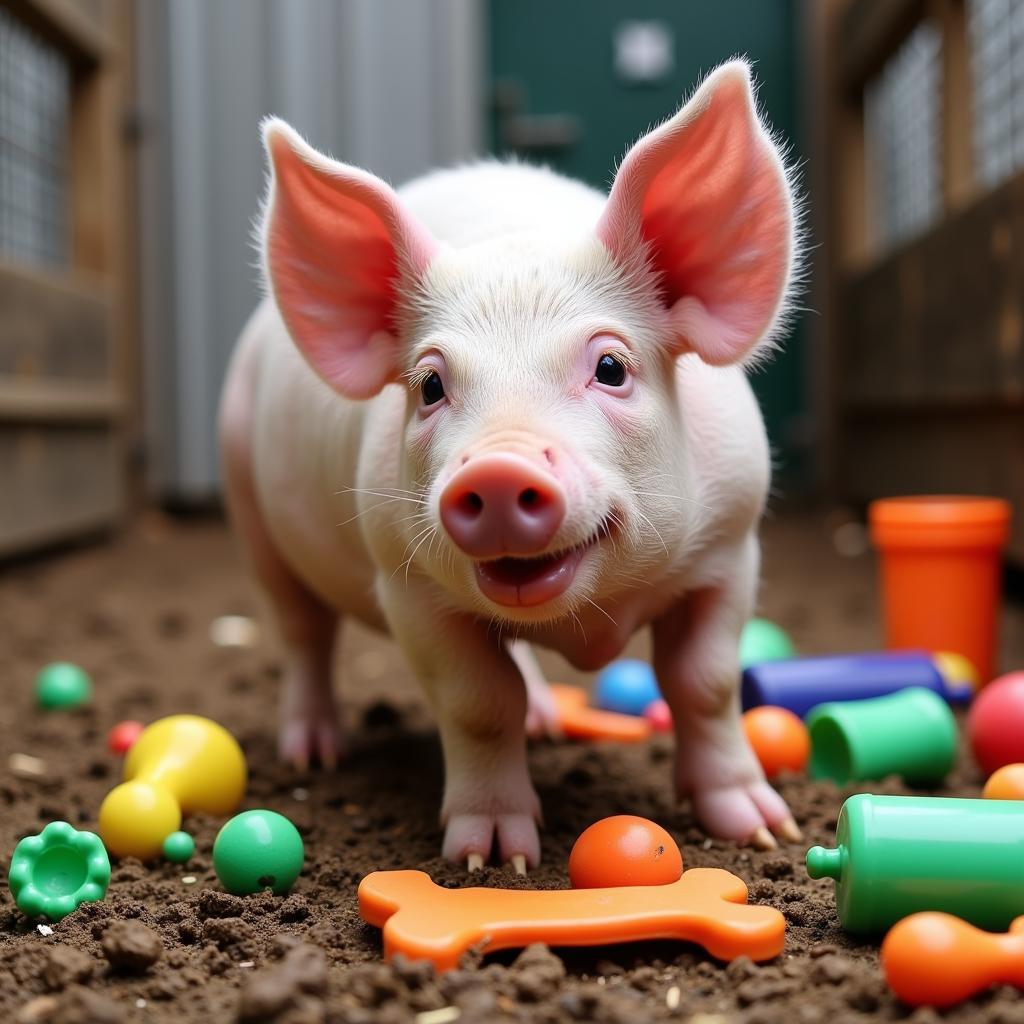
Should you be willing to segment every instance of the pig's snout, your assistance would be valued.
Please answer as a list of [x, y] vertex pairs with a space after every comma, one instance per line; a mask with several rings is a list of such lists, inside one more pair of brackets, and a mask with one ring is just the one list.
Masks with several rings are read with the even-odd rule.
[[521, 456], [504, 453], [493, 453], [471, 457], [453, 476], [441, 492], [439, 510], [442, 523], [456, 545], [473, 558], [485, 559], [513, 555], [527, 556], [541, 553], [550, 543], [565, 517], [566, 503], [563, 488], [553, 475]]

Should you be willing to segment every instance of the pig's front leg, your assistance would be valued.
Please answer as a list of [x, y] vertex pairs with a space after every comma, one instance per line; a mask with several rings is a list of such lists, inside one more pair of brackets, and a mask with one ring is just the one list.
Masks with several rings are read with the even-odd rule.
[[539, 863], [540, 850], [537, 826], [541, 809], [527, 770], [525, 724], [527, 705], [525, 685], [518, 669], [496, 632], [463, 614], [438, 608], [437, 596], [427, 592], [427, 585], [413, 578], [406, 583], [401, 574], [377, 587], [392, 632], [414, 668], [438, 719], [445, 762], [445, 787], [441, 818], [445, 828], [442, 854], [450, 860], [466, 863], [471, 870], [482, 866], [495, 848], [502, 863], [512, 863], [520, 874]]
[[760, 556], [756, 539], [751, 535], [724, 558], [720, 584], [687, 594], [654, 624], [654, 663], [660, 687], [672, 712], [676, 741], [676, 786], [679, 796], [688, 796], [701, 823], [713, 834], [766, 848], [776, 847], [772, 831], [788, 841], [798, 841], [802, 836], [786, 804], [768, 783], [741, 729], [739, 694], [739, 644], [741, 632], [752, 611]]

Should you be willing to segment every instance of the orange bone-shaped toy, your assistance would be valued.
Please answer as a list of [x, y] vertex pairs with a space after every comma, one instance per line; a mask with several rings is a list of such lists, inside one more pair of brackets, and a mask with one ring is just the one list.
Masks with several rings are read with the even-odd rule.
[[553, 684], [550, 689], [558, 710], [558, 723], [563, 735], [568, 738], [594, 740], [608, 740], [624, 742], [639, 742], [648, 738], [651, 731], [650, 723], [642, 718], [588, 707], [588, 695], [582, 688], [563, 684]]
[[366, 922], [383, 929], [384, 958], [400, 953], [413, 960], [430, 960], [438, 971], [453, 969], [464, 952], [480, 943], [486, 952], [543, 942], [556, 946], [584, 946], [653, 939], [675, 939], [698, 943], [716, 958], [729, 961], [744, 954], [754, 960], [772, 959], [783, 950], [785, 925], [783, 914], [771, 907], [746, 905], [747, 891], [743, 881], [725, 870], [695, 868], [684, 872], [678, 881], [666, 885], [562, 890], [447, 889], [434, 884], [425, 873], [414, 870], [382, 871], [365, 876], [358, 889], [360, 911]]
[[945, 1007], [962, 1001], [994, 984], [1005, 983], [1024, 988], [1024, 917], [1018, 917], [1011, 924], [1008, 933], [999, 934], [983, 931], [955, 916], [939, 912], [920, 912], [903, 919], [890, 930], [881, 946], [881, 963], [888, 983], [897, 997], [909, 1004]]

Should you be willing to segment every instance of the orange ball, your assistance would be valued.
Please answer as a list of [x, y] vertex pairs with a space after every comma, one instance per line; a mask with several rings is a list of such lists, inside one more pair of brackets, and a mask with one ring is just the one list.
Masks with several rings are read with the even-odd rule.
[[809, 758], [811, 746], [808, 731], [803, 721], [791, 711], [781, 707], [766, 705], [751, 709], [742, 716], [742, 724], [747, 738], [768, 778], [773, 778], [785, 769], [797, 772], [803, 771]]
[[669, 884], [679, 879], [683, 871], [682, 857], [677, 844], [666, 830], [652, 821], [634, 815], [619, 815], [603, 819], [588, 827], [576, 841], [569, 857], [569, 874], [573, 888], [605, 888], [625, 886], [645, 886]]
[[1003, 766], [994, 772], [986, 782], [983, 792], [983, 797], [989, 799], [1012, 800], [1024, 800], [1024, 763], [1012, 763]]

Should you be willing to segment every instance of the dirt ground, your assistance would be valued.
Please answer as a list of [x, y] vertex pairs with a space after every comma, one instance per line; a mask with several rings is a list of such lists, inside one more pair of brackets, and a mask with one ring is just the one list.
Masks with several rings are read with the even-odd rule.
[[[0, 579], [0, 767], [0, 854], [5, 868], [17, 840], [57, 818], [93, 829], [101, 798], [119, 779], [119, 763], [105, 748], [106, 732], [116, 721], [186, 711], [209, 715], [230, 728], [246, 749], [252, 778], [245, 806], [279, 810], [297, 823], [306, 844], [306, 866], [291, 895], [236, 898], [221, 892], [211, 867], [211, 846], [220, 822], [199, 818], [186, 822], [198, 843], [196, 856], [184, 866], [119, 862], [105, 901], [85, 906], [46, 933], [16, 911], [5, 883], [0, 894], [0, 1020], [72, 1022], [265, 1020], [282, 1022], [623, 1021], [681, 1020], [698, 1024], [939, 1019], [928, 1009], [911, 1014], [889, 995], [879, 973], [876, 945], [847, 938], [837, 925], [831, 882], [811, 882], [801, 864], [806, 845], [830, 842], [844, 791], [792, 777], [780, 786], [806, 833], [807, 844], [762, 854], [708, 839], [671, 797], [667, 740], [637, 746], [536, 744], [531, 752], [532, 772], [544, 804], [543, 865], [524, 884], [503, 869], [486, 869], [481, 884], [566, 888], [566, 859], [576, 836], [593, 821], [613, 813], [636, 813], [662, 822], [680, 842], [686, 866], [721, 866], [747, 881], [752, 901], [779, 907], [787, 919], [786, 952], [762, 967], [743, 959], [725, 967], [693, 947], [663, 943], [551, 952], [541, 947], [491, 957], [439, 978], [421, 965], [382, 965], [379, 933], [359, 920], [354, 893], [361, 877], [372, 869], [421, 868], [444, 885], [464, 884], [465, 874], [438, 858], [441, 763], [437, 737], [415, 686], [391, 643], [354, 628], [347, 633], [339, 657], [353, 752], [350, 762], [334, 774], [296, 774], [275, 761], [277, 651], [256, 596], [222, 524], [208, 521], [180, 523], [154, 517], [117, 542], [11, 568]], [[832, 515], [778, 515], [766, 524], [762, 613], [785, 626], [805, 653], [869, 648], [879, 643], [873, 560], [861, 548], [859, 531]], [[34, 706], [30, 684], [39, 665], [59, 658], [79, 662], [96, 681], [93, 704], [79, 711], [42, 713]], [[1015, 989], [999, 988], [944, 1015], [951, 1021], [1024, 1022], [1024, 1004]], [[252, 648], [219, 648], [210, 641], [209, 623], [227, 612], [254, 616], [266, 626]], [[1007, 609], [1003, 633], [1004, 667], [1024, 665], [1024, 609]], [[978, 796], [980, 778], [966, 755], [942, 793]], [[29, 754], [46, 762], [39, 776], [10, 771], [10, 754]], [[552, 676], [572, 682], [577, 675], [550, 661]], [[900, 792], [888, 781], [874, 791]]]

